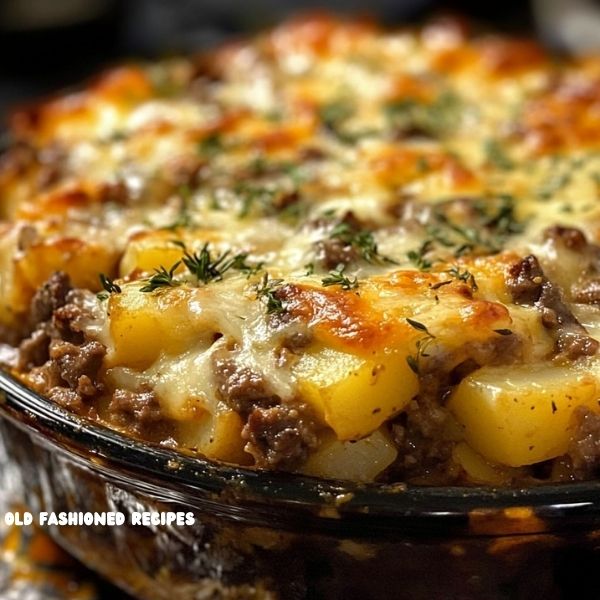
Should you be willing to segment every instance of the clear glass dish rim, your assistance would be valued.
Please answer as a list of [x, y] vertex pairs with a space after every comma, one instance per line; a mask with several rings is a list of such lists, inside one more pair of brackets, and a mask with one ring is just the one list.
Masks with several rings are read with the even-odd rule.
[[[451, 525], [453, 521], [464, 530], [472, 511], [496, 512], [512, 507], [528, 507], [549, 523], [587, 526], [600, 523], [600, 481], [541, 485], [527, 488], [443, 487], [366, 484], [320, 479], [303, 475], [257, 470], [221, 463], [140, 441], [100, 424], [78, 417], [29, 389], [11, 375], [0, 370], [0, 414], [27, 432], [43, 437], [98, 469], [101, 463], [104, 469], [125, 477], [134, 486], [158, 485], [162, 489], [188, 499], [211, 496], [219, 501], [220, 494], [237, 489], [244, 500], [250, 502], [251, 510], [261, 505], [269, 512], [278, 507], [285, 511], [311, 513], [318, 518], [340, 522], [340, 516], [354, 516], [364, 522], [403, 525], [412, 522]], [[541, 531], [554, 529], [551, 525]]]

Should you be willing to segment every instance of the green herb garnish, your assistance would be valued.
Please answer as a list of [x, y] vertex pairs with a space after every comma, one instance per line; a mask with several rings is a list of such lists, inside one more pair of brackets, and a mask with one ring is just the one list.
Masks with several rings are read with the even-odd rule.
[[155, 270], [155, 274], [150, 277], [147, 284], [140, 289], [141, 292], [149, 293], [161, 288], [168, 287], [174, 287], [180, 285], [180, 283], [174, 279], [174, 274], [176, 270], [181, 263], [181, 261], [177, 261], [167, 272], [166, 267], [162, 266]]
[[450, 269], [446, 272], [456, 279], [465, 283], [470, 286], [472, 291], [477, 291], [478, 287], [474, 275], [467, 270], [460, 271], [459, 267], [455, 266]]
[[259, 263], [252, 265], [247, 263], [248, 253], [242, 253], [232, 256], [230, 249], [218, 255], [213, 255], [210, 249], [209, 243], [205, 243], [199, 252], [189, 252], [185, 244], [178, 240], [173, 240], [173, 243], [183, 249], [184, 253], [182, 260], [188, 271], [204, 284], [214, 281], [222, 280], [225, 273], [231, 269], [242, 272], [250, 276], [256, 273], [262, 269], [263, 264]]
[[409, 355], [406, 359], [408, 365], [415, 374], [420, 375], [421, 371], [421, 359], [431, 356], [427, 353], [427, 349], [436, 338], [436, 336], [430, 333], [426, 326], [422, 323], [413, 319], [406, 318], [407, 323], [416, 330], [424, 334], [425, 335], [416, 342], [416, 355]]
[[346, 245], [352, 246], [360, 255], [363, 259], [370, 263], [385, 263], [398, 264], [392, 259], [384, 256], [380, 254], [372, 232], [365, 230], [357, 229], [350, 224], [343, 221], [335, 226], [330, 234], [330, 239], [338, 239]]
[[223, 151], [224, 147], [223, 141], [220, 135], [215, 133], [210, 135], [203, 139], [198, 143], [197, 149], [199, 154], [204, 157], [211, 158]]
[[319, 111], [319, 115], [320, 119], [326, 128], [337, 134], [339, 133], [339, 127], [354, 114], [355, 108], [348, 100], [338, 100], [322, 105]]
[[387, 120], [391, 127], [403, 133], [438, 137], [449, 133], [455, 129], [459, 122], [461, 113], [461, 102], [457, 95], [452, 92], [448, 91], [439, 95], [434, 102], [427, 104], [414, 99], [406, 98], [386, 105], [384, 109]]
[[487, 139], [484, 144], [484, 151], [488, 162], [501, 170], [507, 171], [513, 169], [515, 165], [502, 146], [496, 139]]
[[164, 230], [169, 230], [174, 231], [180, 228], [187, 228], [193, 226], [193, 220], [190, 211], [190, 206], [192, 191], [186, 184], [178, 189], [178, 194], [181, 200], [181, 205], [178, 216], [173, 223], [161, 228]]
[[407, 253], [407, 257], [410, 262], [414, 264], [416, 268], [422, 271], [428, 271], [432, 266], [432, 262], [426, 258], [426, 254], [431, 250], [433, 243], [432, 239], [426, 239], [417, 250], [412, 250]]
[[345, 265], [339, 265], [336, 269], [329, 272], [329, 275], [322, 279], [322, 285], [326, 287], [338, 285], [344, 290], [350, 290], [358, 288], [358, 281], [356, 277], [350, 278], [344, 274]]
[[281, 314], [285, 312], [286, 308], [284, 302], [278, 297], [277, 292], [284, 280], [280, 279], [270, 279], [269, 274], [265, 273], [260, 283], [256, 288], [256, 298], [265, 305], [267, 314]]
[[113, 293], [122, 293], [121, 287], [103, 273], [99, 273], [99, 278], [102, 286], [104, 290], [110, 294]]

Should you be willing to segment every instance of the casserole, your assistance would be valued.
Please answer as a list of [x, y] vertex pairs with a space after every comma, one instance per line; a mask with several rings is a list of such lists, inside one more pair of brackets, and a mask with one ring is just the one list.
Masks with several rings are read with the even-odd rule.
[[369, 22], [314, 14], [198, 58], [112, 69], [81, 90], [16, 111], [9, 126], [13, 142], [3, 157], [0, 178], [2, 209], [0, 303], [2, 365], [33, 389], [72, 411], [148, 441], [176, 446], [222, 462], [358, 481], [407, 482], [431, 485], [523, 485], [594, 478], [600, 452], [597, 440], [600, 387], [597, 338], [600, 247], [597, 243], [598, 131], [595, 98], [599, 83], [597, 59], [559, 62], [530, 40], [470, 35], [461, 21], [434, 22], [417, 31], [387, 31]]
[[[295, 598], [390, 596], [492, 598], [506, 594], [555, 594], [575, 574], [593, 590], [594, 580], [560, 565], [594, 564], [600, 409], [599, 340], [600, 238], [597, 96], [600, 68], [597, 58], [558, 61], [529, 40], [470, 35], [461, 21], [434, 22], [417, 31], [386, 31], [368, 22], [316, 14], [198, 58], [116, 68], [79, 91], [17, 111], [11, 119], [11, 143], [0, 170], [2, 208], [0, 306], [4, 440], [27, 479], [24, 501], [36, 511], [180, 512], [194, 515], [195, 526], [49, 527], [56, 538], [83, 561], [142, 598], [182, 597]], [[436, 566], [424, 581], [423, 563]]]

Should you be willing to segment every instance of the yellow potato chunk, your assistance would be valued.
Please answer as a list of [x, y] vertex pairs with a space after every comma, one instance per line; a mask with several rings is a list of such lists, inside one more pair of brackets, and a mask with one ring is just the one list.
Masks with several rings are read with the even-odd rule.
[[306, 474], [321, 477], [363, 482], [372, 481], [397, 458], [397, 451], [387, 433], [381, 430], [377, 430], [367, 437], [355, 442], [341, 441], [332, 436], [324, 441], [315, 453], [310, 456], [301, 470]]
[[[184, 242], [191, 251], [197, 251], [206, 243], [212, 244], [219, 241], [222, 237], [219, 232], [204, 230], [198, 230], [191, 233], [184, 233], [165, 230], [139, 233], [131, 239], [128, 243], [119, 267], [120, 276], [124, 277], [136, 271], [151, 272], [162, 265], [169, 268], [182, 258], [184, 252], [182, 248], [173, 242], [176, 240]], [[185, 268], [182, 264], [177, 272], [185, 272]]]
[[135, 368], [145, 368], [152, 364], [162, 353], [176, 355], [205, 340], [211, 333], [204, 320], [200, 318], [189, 308], [189, 290], [182, 288], [170, 288], [149, 293], [140, 292], [141, 282], [122, 286], [122, 293], [110, 295], [108, 310], [110, 317], [110, 331], [113, 347], [109, 349], [107, 360], [108, 366], [126, 365]]
[[99, 273], [112, 273], [116, 262], [116, 253], [99, 243], [82, 241], [77, 239], [62, 238], [54, 241], [46, 241], [30, 246], [16, 264], [17, 269], [20, 274], [34, 290], [47, 280], [55, 271], [64, 271], [69, 275], [74, 286], [94, 290], [100, 289]]
[[483, 367], [464, 379], [452, 394], [448, 406], [464, 429], [465, 440], [477, 452], [490, 461], [516, 467], [550, 459], [563, 454], [567, 449], [572, 429], [572, 413], [577, 406], [584, 406], [599, 412], [600, 384], [590, 362], [583, 366], [542, 364], [517, 367]]
[[471, 482], [484, 485], [499, 486], [510, 484], [511, 479], [518, 477], [520, 473], [518, 469], [492, 463], [488, 461], [472, 449], [469, 445], [464, 442], [460, 442], [453, 448], [453, 459], [465, 472]]
[[235, 411], [227, 410], [214, 415], [207, 413], [201, 422], [182, 422], [180, 430], [180, 444], [184, 446], [198, 451], [206, 457], [226, 462], [245, 465], [252, 462], [251, 456], [243, 450], [245, 443], [242, 437], [243, 422], [241, 418]]
[[417, 392], [418, 384], [416, 376], [409, 368], [404, 354], [396, 353], [376, 355], [368, 359], [324, 347], [306, 353], [299, 359], [294, 371], [302, 398], [310, 404], [321, 417], [333, 430], [340, 440], [355, 440], [365, 437], [380, 427], [383, 422], [403, 408]]
[[173, 243], [172, 241], [178, 237], [176, 233], [168, 231], [160, 231], [149, 234], [145, 233], [139, 235], [134, 239], [128, 243], [119, 267], [120, 275], [124, 277], [133, 272], [138, 271], [147, 272], [151, 273], [157, 268], [162, 265], [169, 268], [182, 258], [182, 249]]

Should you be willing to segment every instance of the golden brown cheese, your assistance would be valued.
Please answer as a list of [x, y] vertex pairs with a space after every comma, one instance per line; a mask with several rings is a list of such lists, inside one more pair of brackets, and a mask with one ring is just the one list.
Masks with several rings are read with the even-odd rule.
[[[153, 441], [175, 440], [179, 446], [224, 461], [362, 481], [401, 478], [422, 482], [511, 484], [536, 479], [529, 465], [555, 460], [555, 478], [585, 476], [575, 450], [581, 406], [595, 414], [600, 391], [594, 339], [600, 329], [600, 153], [597, 59], [558, 62], [533, 41], [495, 36], [471, 37], [464, 22], [440, 20], [417, 30], [386, 31], [369, 22], [314, 13], [199, 57], [113, 69], [81, 90], [17, 111], [10, 122], [14, 144], [0, 160], [0, 329], [21, 335], [20, 359], [6, 365], [30, 385], [72, 409]], [[63, 298], [51, 320], [32, 322], [41, 285], [60, 270], [81, 296]], [[91, 363], [74, 375], [60, 358], [83, 349]], [[543, 274], [526, 274], [523, 259], [533, 253]], [[89, 359], [91, 348], [104, 348], [102, 361]]]

